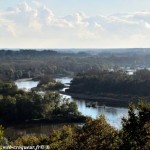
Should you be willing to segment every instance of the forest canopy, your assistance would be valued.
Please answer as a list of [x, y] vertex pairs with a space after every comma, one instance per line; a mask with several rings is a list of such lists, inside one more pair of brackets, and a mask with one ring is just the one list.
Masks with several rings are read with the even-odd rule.
[[150, 71], [145, 69], [146, 70], [141, 70], [137, 71], [132, 75], [128, 75], [125, 71], [119, 70], [121, 71], [109, 71], [105, 70], [103, 71], [91, 70], [87, 72], [83, 73], [79, 73], [72, 81], [70, 88], [70, 89], [67, 90], [67, 92], [79, 93], [90, 94], [113, 94], [124, 95], [143, 96], [150, 96]]
[[39, 94], [35, 92], [25, 92], [21, 90], [19, 90], [13, 82], [7, 82], [1, 81], [0, 84], [0, 123], [8, 124], [11, 122], [17, 122], [29, 120], [38, 119], [59, 119], [57, 118], [65, 119], [69, 118], [73, 119], [74, 118], [78, 118], [80, 115], [78, 111], [77, 105], [75, 102], [71, 102], [67, 99], [63, 99], [63, 103], [62, 104], [62, 99], [58, 93], [56, 92], [49, 91], [44, 94], [44, 96]]
[[83, 51], [76, 52], [76, 49], [72, 52], [67, 51], [67, 52], [62, 51], [46, 50], [42, 50], [22, 49], [17, 51], [9, 50], [0, 50], [0, 79], [7, 80], [14, 80], [24, 78], [32, 78], [36, 80], [38, 80], [48, 75], [55, 76], [71, 76], [75, 75], [79, 73], [85, 72], [92, 69], [99, 70], [107, 70], [112, 69], [117, 70], [121, 68], [125, 68], [125, 69], [129, 67], [133, 69], [140, 67], [148, 68], [150, 64], [150, 54], [148, 51], [142, 53], [142, 50], [137, 50], [139, 51], [133, 50], [132, 52], [126, 51], [128, 52], [100, 52], [92, 50], [90, 51], [92, 52], [81, 52]]

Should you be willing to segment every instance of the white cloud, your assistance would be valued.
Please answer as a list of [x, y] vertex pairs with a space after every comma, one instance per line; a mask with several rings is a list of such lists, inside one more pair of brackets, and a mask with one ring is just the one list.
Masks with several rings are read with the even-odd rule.
[[146, 22], [145, 23], [145, 27], [149, 29], [150, 29], [150, 24]]
[[[16, 6], [15, 8], [9, 8], [4, 11], [0, 11], [0, 42], [2, 43], [1, 47], [6, 47], [10, 46], [15, 47], [139, 47], [150, 46], [149, 42], [150, 38], [150, 11], [139, 12], [133, 13], [122, 13], [109, 16], [103, 16], [99, 15], [95, 16], [88, 16], [83, 13], [78, 13], [62, 17], [56, 16], [51, 10], [51, 9], [41, 4], [40, 1], [34, 0], [33, 3], [34, 5], [30, 6], [25, 2]], [[10, 41], [10, 45], [6, 44]]]

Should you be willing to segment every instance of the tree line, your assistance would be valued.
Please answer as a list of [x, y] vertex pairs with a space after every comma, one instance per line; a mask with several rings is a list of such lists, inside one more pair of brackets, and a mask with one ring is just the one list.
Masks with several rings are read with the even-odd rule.
[[5, 137], [4, 139], [3, 130], [1, 126], [0, 129], [0, 142], [2, 146], [11, 145], [26, 146], [47, 145], [50, 150], [92, 150], [128, 150], [146, 150], [150, 149], [150, 103], [148, 102], [140, 101], [137, 107], [136, 108], [134, 104], [130, 104], [129, 107], [128, 115], [127, 117], [122, 119], [122, 129], [118, 130], [108, 124], [104, 116], [100, 116], [99, 118], [95, 119], [88, 118], [85, 123], [82, 127], [77, 127], [65, 126], [61, 129], [57, 130], [55, 130], [51, 133], [48, 134], [50, 135], [41, 135], [37, 136], [33, 135], [26, 135], [19, 137], [16, 140], [12, 141], [8, 141]]
[[46, 75], [58, 76], [59, 75], [76, 75], [74, 74], [85, 72], [92, 69], [98, 70], [102, 70], [115, 69], [122, 67], [129, 67], [133, 68], [142, 67], [148, 67], [150, 64], [150, 53], [146, 54], [146, 53], [142, 55], [141, 53], [136, 55], [131, 53], [110, 53], [112, 52], [106, 53], [97, 53], [99, 54], [84, 52], [74, 52], [70, 53], [51, 50], [45, 50], [41, 51], [35, 50], [28, 49], [30, 50], [22, 50], [24, 49], [16, 51], [10, 50], [0, 50], [0, 79], [6, 80], [9, 79], [14, 80], [22, 78], [34, 78], [35, 80], [41, 78]]
[[109, 71], [105, 70], [103, 71], [91, 70], [87, 72], [83, 73], [79, 73], [76, 77], [74, 77], [71, 83], [70, 89], [66, 90], [69, 92], [75, 93], [92, 94], [100, 94], [105, 95], [109, 94], [120, 95], [141, 96], [150, 96], [150, 71], [145, 69], [146, 70], [141, 70], [137, 71], [132, 75], [128, 75], [126, 72], [121, 70], [117, 71]]

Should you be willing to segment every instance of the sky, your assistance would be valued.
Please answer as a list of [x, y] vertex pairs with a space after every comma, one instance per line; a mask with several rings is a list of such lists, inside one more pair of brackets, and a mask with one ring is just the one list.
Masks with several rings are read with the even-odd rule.
[[0, 0], [0, 48], [121, 48], [150, 47], [150, 0]]

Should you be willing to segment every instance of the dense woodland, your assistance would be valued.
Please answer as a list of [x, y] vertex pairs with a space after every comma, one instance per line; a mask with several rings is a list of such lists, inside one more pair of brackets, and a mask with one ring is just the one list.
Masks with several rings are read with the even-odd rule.
[[146, 70], [140, 70], [135, 72], [134, 75], [128, 75], [125, 71], [119, 70], [121, 71], [110, 71], [104, 70], [106, 71], [91, 70], [85, 73], [79, 73], [73, 80], [71, 84], [70, 89], [67, 90], [67, 92], [77, 93], [92, 94], [111, 95], [120, 95], [139, 96], [150, 96], [150, 71], [145, 69]]
[[67, 51], [67, 52], [60, 51], [46, 50], [41, 51], [33, 50], [20, 50], [16, 51], [8, 50], [0, 50], [0, 79], [5, 79], [5, 80], [9, 79], [14, 80], [22, 78], [32, 78], [37, 79], [41, 78], [46, 75], [56, 76], [61, 75], [71, 75], [71, 76], [75, 74], [85, 72], [92, 69], [101, 70], [107, 70], [112, 68], [116, 70], [120, 67], [129, 67], [134, 68], [141, 67], [145, 67], [145, 68], [150, 66], [150, 54], [148, 50], [139, 50], [133, 49], [132, 52], [120, 50], [121, 51], [118, 50], [115, 52], [110, 51], [106, 52], [100, 52], [92, 50], [91, 51], [83, 52], [76, 52], [75, 50], [72, 52]]
[[[75, 53], [77, 54], [71, 53], [62, 53], [54, 51], [48, 50], [50, 51], [44, 51], [26, 50], [22, 50], [20, 51], [0, 51], [0, 78], [3, 79], [10, 79], [14, 80], [22, 78], [33, 78], [36, 80], [38, 80], [42, 78], [47, 75], [53, 76], [62, 75], [72, 75], [76, 73], [84, 71], [94, 67], [98, 67], [102, 68], [104, 67], [101, 59], [100, 61], [99, 58], [92, 57], [89, 55], [85, 53]], [[105, 62], [105, 67], [107, 67], [107, 65]]]

